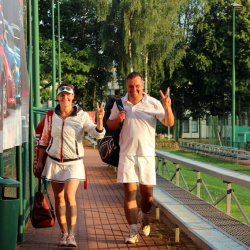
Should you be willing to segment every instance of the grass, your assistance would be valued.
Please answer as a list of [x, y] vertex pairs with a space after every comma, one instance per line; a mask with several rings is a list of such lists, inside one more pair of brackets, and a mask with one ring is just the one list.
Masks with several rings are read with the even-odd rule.
[[[160, 149], [177, 155], [196, 160], [202, 162], [211, 164], [223, 168], [239, 172], [243, 174], [250, 175], [250, 167], [239, 165], [233, 162], [211, 157], [198, 154], [175, 149]], [[201, 173], [201, 178], [205, 183], [214, 201], [221, 197], [226, 191], [226, 183], [223, 183], [223, 181], [203, 173]], [[232, 183], [232, 188], [236, 196], [247, 216], [250, 220], [250, 211], [249, 207], [250, 201], [249, 189]], [[190, 189], [196, 182], [196, 172], [191, 169], [184, 166], [180, 165], [181, 171], [188, 186]], [[234, 201], [232, 196], [231, 209], [231, 215], [236, 218], [246, 223], [246, 222], [237, 205]], [[226, 200], [225, 197], [216, 207], [226, 212]], [[205, 200], [210, 203], [211, 202], [204, 189], [201, 184], [201, 198]], [[172, 176], [175, 172], [175, 165], [171, 162], [167, 161], [167, 165]], [[185, 188], [184, 184], [180, 177], [180, 186]], [[167, 171], [165, 172], [165, 176], [168, 180], [169, 178]], [[191, 192], [196, 194], [196, 188]]]

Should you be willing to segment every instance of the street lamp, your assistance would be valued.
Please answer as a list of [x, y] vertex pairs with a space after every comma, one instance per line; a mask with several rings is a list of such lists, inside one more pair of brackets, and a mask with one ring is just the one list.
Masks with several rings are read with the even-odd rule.
[[233, 54], [232, 71], [232, 146], [234, 146], [235, 140], [235, 9], [238, 9], [242, 8], [242, 5], [238, 4], [234, 2], [234, 3], [231, 4], [231, 6], [233, 9], [233, 36], [232, 34], [233, 40]]

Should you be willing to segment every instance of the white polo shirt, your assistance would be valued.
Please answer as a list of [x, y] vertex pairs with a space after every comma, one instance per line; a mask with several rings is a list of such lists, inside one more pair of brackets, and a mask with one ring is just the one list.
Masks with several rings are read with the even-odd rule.
[[[165, 116], [165, 112], [163, 106], [158, 100], [143, 93], [144, 97], [140, 102], [135, 105], [128, 101], [128, 92], [123, 98], [122, 96], [122, 101], [124, 108], [127, 112], [124, 120], [122, 130], [121, 130], [119, 143], [120, 147], [120, 155], [124, 156], [128, 155], [137, 156], [155, 156], [155, 137], [156, 119], [163, 120]], [[114, 121], [118, 115], [119, 111], [116, 104], [115, 102], [109, 119]]]

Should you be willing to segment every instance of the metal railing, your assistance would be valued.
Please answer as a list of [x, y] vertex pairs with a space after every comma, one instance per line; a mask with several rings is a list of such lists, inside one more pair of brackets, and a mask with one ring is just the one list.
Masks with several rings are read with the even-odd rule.
[[[209, 198], [212, 205], [216, 206], [220, 202], [226, 197], [226, 213], [230, 215], [231, 209], [231, 202], [232, 198], [233, 198], [245, 220], [250, 226], [250, 221], [237, 198], [231, 186], [232, 183], [250, 189], [250, 176], [245, 175], [237, 172], [221, 168], [217, 166], [197, 161], [163, 151], [159, 150], [155, 150], [158, 160], [156, 168], [157, 173], [165, 178], [165, 174], [167, 170], [170, 181], [176, 180], [176, 185], [180, 186], [180, 178], [182, 179], [185, 189], [191, 192], [196, 188], [197, 190], [196, 196], [200, 198], [201, 194], [201, 185], [204, 187], [205, 191]], [[221, 197], [214, 201], [205, 183], [201, 177], [201, 173], [207, 174], [223, 181], [226, 185], [226, 191]], [[193, 170], [196, 171], [196, 183], [193, 187], [189, 188], [181, 171], [180, 165], [184, 166]], [[167, 160], [175, 164], [175, 171], [172, 176], [167, 164]], [[162, 165], [162, 174], [161, 171], [160, 165]]]
[[180, 141], [179, 144], [180, 148], [184, 148], [184, 149], [192, 151], [209, 155], [211, 155], [223, 158], [227, 158], [232, 160], [236, 159], [237, 165], [239, 161], [250, 161], [250, 151], [245, 151], [235, 147], [230, 147], [215, 145], [199, 143], [186, 141]]

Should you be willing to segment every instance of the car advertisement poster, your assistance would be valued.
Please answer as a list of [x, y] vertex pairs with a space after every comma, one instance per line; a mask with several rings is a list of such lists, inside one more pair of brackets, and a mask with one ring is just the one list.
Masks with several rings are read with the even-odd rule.
[[0, 154], [6, 149], [21, 145], [24, 142], [28, 142], [29, 107], [29, 82], [27, 72], [27, 68], [25, 46], [23, 24], [23, 6], [22, 0], [0, 0], [0, 69], [1, 73], [0, 78], [0, 145]]

